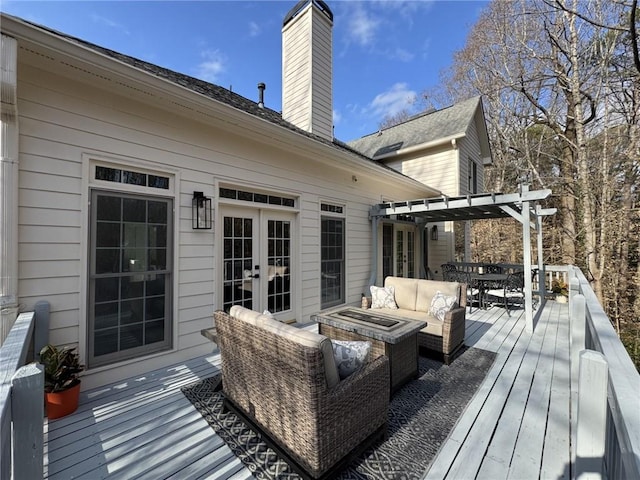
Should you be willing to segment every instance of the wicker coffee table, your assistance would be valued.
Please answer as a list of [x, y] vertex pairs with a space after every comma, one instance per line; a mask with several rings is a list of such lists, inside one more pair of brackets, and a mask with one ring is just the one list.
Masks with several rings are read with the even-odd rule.
[[364, 309], [353, 306], [341, 306], [312, 315], [311, 319], [319, 324], [319, 332], [327, 337], [338, 340], [349, 340], [370, 341], [372, 345], [371, 351], [374, 356], [385, 355], [389, 358], [391, 383], [390, 388], [391, 394], [395, 393], [405, 383], [417, 377], [418, 373], [418, 344], [417, 333], [428, 323], [419, 321], [404, 319], [381, 313], [375, 309]]

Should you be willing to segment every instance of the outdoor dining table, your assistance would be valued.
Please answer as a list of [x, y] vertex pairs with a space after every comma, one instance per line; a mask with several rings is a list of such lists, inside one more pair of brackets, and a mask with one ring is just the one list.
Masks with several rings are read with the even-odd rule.
[[469, 277], [474, 286], [478, 287], [479, 293], [479, 300], [480, 308], [485, 308], [485, 291], [496, 288], [503, 288], [505, 282], [508, 276], [506, 273], [486, 273], [470, 272]]

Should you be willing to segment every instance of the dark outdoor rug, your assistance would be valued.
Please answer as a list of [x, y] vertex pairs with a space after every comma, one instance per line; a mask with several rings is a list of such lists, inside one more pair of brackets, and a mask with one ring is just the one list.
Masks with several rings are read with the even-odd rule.
[[[338, 477], [343, 480], [360, 479], [417, 479], [422, 477], [466, 406], [489, 371], [495, 357], [495, 353], [473, 348], [468, 348], [448, 366], [436, 360], [420, 357], [419, 366], [419, 378], [407, 384], [393, 396], [389, 409], [388, 439], [365, 452], [353, 461]], [[291, 480], [300, 478], [289, 466], [232, 412], [223, 412], [222, 405], [224, 396], [221, 391], [214, 391], [220, 377], [211, 377], [182, 388], [183, 392], [216, 432], [257, 479]]]

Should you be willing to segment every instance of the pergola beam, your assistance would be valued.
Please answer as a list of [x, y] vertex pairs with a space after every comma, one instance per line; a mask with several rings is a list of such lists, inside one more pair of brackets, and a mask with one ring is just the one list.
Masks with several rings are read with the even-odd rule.
[[[454, 197], [443, 195], [438, 198], [427, 198], [396, 202], [387, 202], [372, 206], [369, 213], [372, 221], [373, 251], [372, 267], [370, 285], [375, 284], [377, 277], [378, 231], [379, 221], [385, 217], [396, 215], [410, 215], [420, 228], [421, 252], [424, 252], [425, 235], [423, 231], [426, 224], [443, 221], [452, 221], [475, 220], [512, 217], [523, 225], [523, 266], [525, 273], [525, 313], [526, 329], [532, 333], [534, 327], [533, 323], [531, 238], [531, 230], [537, 231], [538, 262], [541, 278], [544, 279], [544, 268], [542, 256], [542, 217], [556, 214], [556, 208], [543, 209], [536, 203], [549, 197], [553, 193], [549, 189], [530, 191], [527, 184], [519, 185], [518, 192], [509, 194], [492, 193]], [[544, 285], [542, 285], [540, 294], [544, 296]]]

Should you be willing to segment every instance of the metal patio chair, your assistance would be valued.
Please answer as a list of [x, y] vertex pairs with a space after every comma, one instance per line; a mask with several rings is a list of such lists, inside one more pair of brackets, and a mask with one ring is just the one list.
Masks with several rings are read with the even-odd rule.
[[508, 274], [501, 288], [494, 288], [490, 289], [485, 292], [487, 298], [499, 298], [503, 300], [503, 304], [509, 316], [509, 303], [513, 304], [517, 302], [524, 306], [525, 297], [524, 296], [524, 271], [518, 271]]
[[480, 293], [479, 287], [475, 281], [471, 279], [469, 272], [461, 270], [448, 271], [448, 279], [445, 281], [457, 282], [466, 285], [467, 297], [467, 302], [469, 306], [469, 313], [472, 313], [472, 306], [474, 301], [477, 302], [477, 307], [479, 308], [481, 304]]

